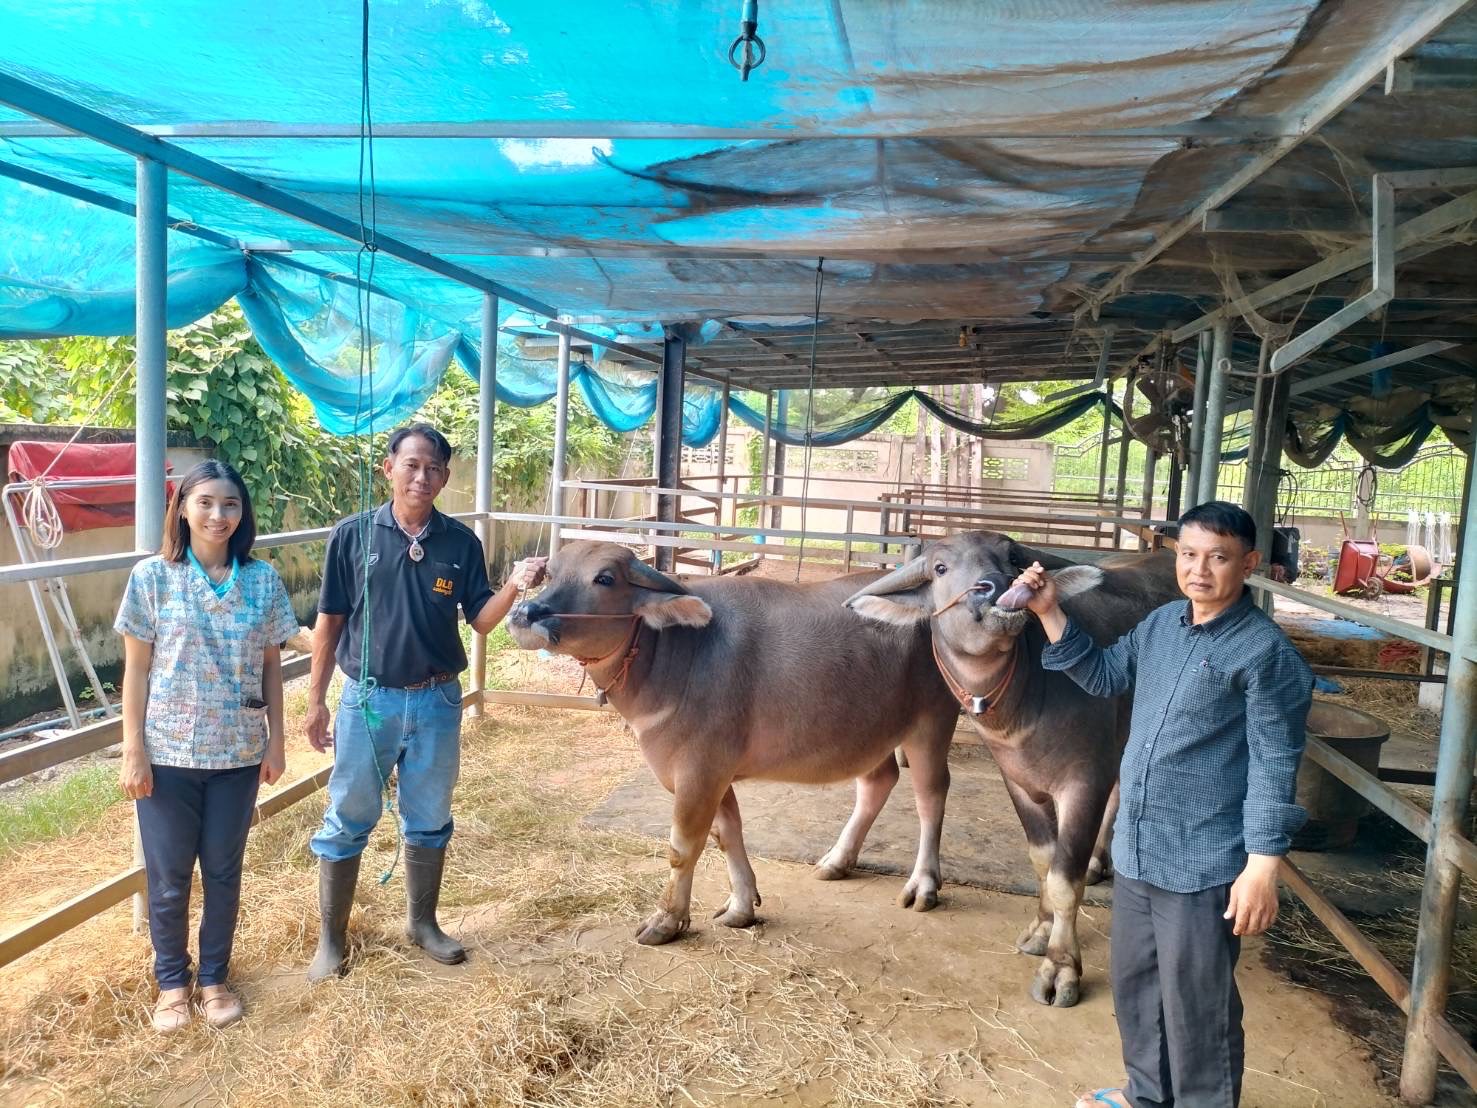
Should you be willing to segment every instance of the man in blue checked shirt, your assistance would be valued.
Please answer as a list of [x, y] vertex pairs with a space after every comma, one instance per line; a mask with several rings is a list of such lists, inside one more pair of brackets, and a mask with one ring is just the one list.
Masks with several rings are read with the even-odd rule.
[[1100, 647], [1061, 610], [1051, 578], [1035, 564], [1017, 580], [1035, 590], [1030, 605], [1052, 643], [1042, 652], [1042, 666], [1067, 672], [1087, 693], [1108, 698], [1134, 688], [1130, 734], [1120, 767], [1120, 803], [1112, 849], [1115, 879], [1111, 934], [1111, 979], [1128, 1080], [1125, 1088], [1096, 1090], [1077, 1101], [1082, 1106], [1231, 1108], [1239, 1102], [1244, 1061], [1241, 999], [1233, 977], [1242, 935], [1262, 934], [1277, 917], [1278, 863], [1307, 815], [1293, 800], [1313, 682], [1311, 670], [1276, 624], [1253, 601], [1246, 582], [1259, 563], [1254, 522], [1244, 509], [1228, 503], [1210, 501], [1181, 516], [1176, 562], [1178, 585], [1189, 601], [1165, 604], [1109, 648]]

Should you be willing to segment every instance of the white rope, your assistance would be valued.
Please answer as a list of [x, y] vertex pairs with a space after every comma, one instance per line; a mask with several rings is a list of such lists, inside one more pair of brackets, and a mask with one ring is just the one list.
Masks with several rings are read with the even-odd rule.
[[31, 479], [25, 493], [22, 505], [22, 520], [33, 544], [40, 550], [53, 550], [61, 544], [65, 533], [64, 525], [48, 488], [44, 475]]
[[117, 374], [107, 390], [83, 419], [71, 437], [56, 454], [43, 472], [31, 480], [22, 502], [22, 520], [31, 539], [38, 549], [49, 550], [57, 548], [64, 539], [65, 529], [48, 487], [47, 478], [67, 451], [91, 425], [91, 421], [108, 402], [121, 383], [128, 377], [133, 366], [131, 362]]

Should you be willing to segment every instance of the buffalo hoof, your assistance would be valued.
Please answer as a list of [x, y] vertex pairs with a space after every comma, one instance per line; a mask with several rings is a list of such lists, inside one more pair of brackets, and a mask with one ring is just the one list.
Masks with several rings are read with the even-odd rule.
[[1111, 862], [1094, 858], [1089, 863], [1084, 878], [1084, 885], [1094, 885], [1113, 876]]
[[1021, 933], [1016, 942], [1016, 947], [1019, 952], [1027, 955], [1039, 957], [1046, 955], [1052, 923], [1050, 920], [1041, 920], [1029, 926]]
[[731, 895], [726, 904], [714, 913], [714, 919], [717, 924], [733, 928], [743, 928], [751, 926], [759, 921], [753, 909], [760, 903], [757, 893], [752, 904], [746, 904], [735, 895]]
[[665, 910], [654, 913], [638, 930], [636, 936], [638, 943], [650, 946], [662, 945], [675, 939], [686, 930], [690, 921], [686, 916], [680, 918]]
[[1080, 998], [1080, 972], [1072, 965], [1055, 963], [1048, 959], [1042, 963], [1033, 979], [1030, 991], [1031, 998], [1041, 1005], [1065, 1008], [1075, 1006]]
[[903, 908], [909, 908], [921, 912], [932, 910], [939, 904], [938, 890], [936, 881], [921, 879], [915, 877], [908, 882], [898, 897], [898, 905]]
[[850, 860], [840, 855], [839, 848], [832, 848], [815, 866], [814, 875], [816, 879], [826, 881], [842, 880], [848, 877], [854, 860]]

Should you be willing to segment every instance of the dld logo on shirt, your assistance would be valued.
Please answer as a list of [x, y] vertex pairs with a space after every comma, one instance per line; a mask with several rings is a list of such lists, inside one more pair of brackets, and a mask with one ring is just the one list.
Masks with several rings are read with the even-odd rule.
[[449, 597], [453, 595], [454, 587], [454, 581], [441, 577], [437, 577], [432, 592]]

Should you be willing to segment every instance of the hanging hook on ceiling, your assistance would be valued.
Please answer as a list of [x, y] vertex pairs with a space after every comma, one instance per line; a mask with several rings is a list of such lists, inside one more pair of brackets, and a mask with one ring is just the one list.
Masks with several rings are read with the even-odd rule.
[[741, 31], [728, 50], [728, 59], [731, 65], [740, 70], [742, 80], [746, 82], [751, 71], [764, 63], [767, 53], [764, 41], [757, 35], [758, 17], [758, 0], [744, 0], [741, 15]]

